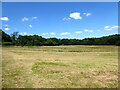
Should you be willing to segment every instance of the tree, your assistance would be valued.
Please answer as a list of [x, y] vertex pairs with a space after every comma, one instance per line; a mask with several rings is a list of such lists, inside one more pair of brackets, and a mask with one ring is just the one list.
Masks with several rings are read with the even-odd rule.
[[[2, 42], [12, 42], [11, 37], [7, 34], [4, 31], [0, 30], [0, 33], [1, 35], [0, 35], [0, 40], [2, 40]], [[2, 36], [2, 37], [1, 37]]]
[[11, 36], [12, 42], [15, 46], [16, 42], [16, 41], [19, 36], [18, 33], [20, 32], [13, 32], [13, 34]]
[[23, 36], [18, 34], [18, 32], [14, 32], [11, 36], [11, 37], [7, 34], [1, 30], [2, 34], [2, 37], [1, 36], [0, 38], [2, 38], [2, 43], [3, 41], [4, 43], [2, 44], [11, 45], [10, 41], [11, 42], [12, 42], [13, 45], [28, 46], [41, 46], [46, 45], [50, 46], [61, 45], [120, 45], [120, 34], [111, 35], [98, 38], [86, 38], [81, 40], [79, 39], [64, 39], [50, 38], [46, 38], [48, 39], [41, 37], [43, 36], [33, 35], [27, 35]]

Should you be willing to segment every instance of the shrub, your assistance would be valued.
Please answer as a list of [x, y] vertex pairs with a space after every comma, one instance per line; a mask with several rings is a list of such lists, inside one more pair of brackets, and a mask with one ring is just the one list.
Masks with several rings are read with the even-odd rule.
[[12, 42], [2, 42], [3, 47], [4, 46], [8, 46], [12, 45]]

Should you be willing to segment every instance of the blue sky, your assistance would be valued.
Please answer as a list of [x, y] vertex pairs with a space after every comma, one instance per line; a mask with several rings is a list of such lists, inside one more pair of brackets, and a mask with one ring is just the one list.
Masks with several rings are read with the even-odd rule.
[[40, 2], [33, 3], [27, 2], [4, 2], [2, 5], [2, 17], [0, 18], [2, 21], [2, 28], [6, 33], [10, 34], [17, 31], [22, 35], [26, 35], [35, 34], [40, 35], [46, 38], [52, 37], [61, 38], [76, 38], [80, 39], [90, 37], [99, 37], [108, 35], [117, 34], [119, 26], [118, 25], [118, 3], [114, 2], [101, 2], [103, 3], [97, 2], [90, 2], [92, 3], [86, 2], [75, 2], [77, 3], [70, 2], [72, 3], [64, 2], [63, 3], [57, 2], [44, 2], [46, 3]]

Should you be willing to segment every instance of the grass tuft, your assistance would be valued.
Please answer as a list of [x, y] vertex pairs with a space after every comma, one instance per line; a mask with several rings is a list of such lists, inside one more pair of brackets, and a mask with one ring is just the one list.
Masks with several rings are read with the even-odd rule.
[[51, 69], [51, 68], [55, 67], [54, 68], [62, 66], [61, 67], [65, 66], [63, 67], [69, 66], [60, 62], [36, 62], [32, 67], [32, 69], [33, 73], [40, 74], [51, 74], [58, 73], [62, 73], [62, 71], [58, 70]]

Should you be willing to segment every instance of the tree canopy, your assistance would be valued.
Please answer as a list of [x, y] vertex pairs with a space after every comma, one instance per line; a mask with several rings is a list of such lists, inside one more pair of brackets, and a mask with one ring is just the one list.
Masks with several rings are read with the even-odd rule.
[[49, 38], [43, 38], [42, 36], [34, 35], [27, 35], [23, 36], [18, 34], [18, 32], [14, 32], [11, 36], [7, 34], [1, 30], [0, 31], [1, 33], [2, 31], [2, 41], [3, 45], [5, 44], [9, 45], [10, 43], [10, 45], [25, 46], [42, 46], [44, 45], [49, 46], [64, 45], [120, 45], [120, 34], [111, 35], [98, 38], [87, 38], [80, 40], [82, 39], [65, 39]]

